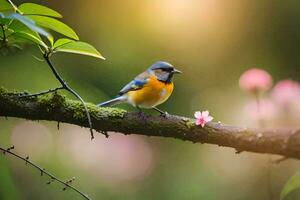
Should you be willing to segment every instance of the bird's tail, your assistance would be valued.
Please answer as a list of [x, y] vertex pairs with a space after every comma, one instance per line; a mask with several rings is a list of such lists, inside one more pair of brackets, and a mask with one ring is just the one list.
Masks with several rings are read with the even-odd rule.
[[97, 105], [99, 107], [112, 106], [122, 103], [126, 102], [127, 98], [124, 96], [120, 96], [118, 97], [117, 97], [108, 101], [101, 103]]

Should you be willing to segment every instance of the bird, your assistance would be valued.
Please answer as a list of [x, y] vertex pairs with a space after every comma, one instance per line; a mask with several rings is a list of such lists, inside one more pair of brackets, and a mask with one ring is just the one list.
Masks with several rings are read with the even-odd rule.
[[157, 111], [162, 115], [167, 115], [167, 113], [157, 108], [157, 106], [165, 102], [169, 98], [172, 93], [174, 88], [173, 79], [173, 74], [181, 74], [182, 72], [174, 68], [174, 66], [167, 62], [163, 61], [158, 61], [151, 65], [148, 69], [137, 76], [130, 82], [121, 89], [117, 97], [99, 104], [96, 106], [101, 107], [112, 106], [117, 105], [123, 103], [127, 103], [137, 108], [141, 111], [141, 108], [148, 109], [153, 109]]

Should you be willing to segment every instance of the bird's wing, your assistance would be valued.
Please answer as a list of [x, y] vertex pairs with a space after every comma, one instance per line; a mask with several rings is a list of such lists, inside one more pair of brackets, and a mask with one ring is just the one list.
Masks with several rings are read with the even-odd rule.
[[120, 90], [119, 95], [122, 95], [130, 91], [137, 90], [141, 89], [147, 82], [149, 78], [149, 74], [148, 72], [144, 72], [142, 73], [136, 77], [135, 78], [134, 80], [130, 82], [126, 85]]

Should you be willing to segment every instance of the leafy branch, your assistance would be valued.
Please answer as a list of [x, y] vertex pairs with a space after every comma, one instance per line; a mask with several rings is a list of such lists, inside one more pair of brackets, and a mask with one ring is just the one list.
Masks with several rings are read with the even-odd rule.
[[[2, 47], [11, 46], [30, 43], [38, 46], [46, 62], [57, 80], [60, 82], [61, 86], [56, 88], [30, 95], [24, 95], [23, 98], [27, 97], [43, 95], [55, 92], [62, 89], [66, 90], [79, 99], [84, 107], [91, 134], [91, 139], [95, 138], [94, 137], [92, 123], [89, 111], [83, 98], [73, 89], [69, 86], [59, 73], [49, 58], [54, 54], [60, 52], [74, 53], [104, 59], [104, 57], [90, 44], [80, 41], [78, 36], [72, 28], [57, 19], [62, 17], [62, 15], [56, 11], [44, 6], [32, 3], [24, 3], [17, 7], [16, 5], [9, 1], [0, 0], [0, 24], [2, 31], [0, 35], [2, 42]], [[69, 38], [61, 38], [55, 41], [53, 36], [47, 31], [45, 29], [51, 30], [68, 37]]]
[[62, 180], [56, 177], [56, 176], [49, 172], [44, 168], [34, 163], [33, 161], [29, 160], [29, 156], [24, 157], [19, 155], [16, 153], [15, 153], [11, 151], [15, 148], [13, 145], [12, 147], [6, 148], [0, 147], [0, 151], [2, 151], [3, 155], [8, 154], [17, 158], [24, 161], [26, 165], [30, 165], [31, 166], [39, 171], [40, 171], [41, 176], [46, 175], [51, 179], [46, 183], [49, 184], [50, 184], [55, 181], [63, 185], [63, 191], [64, 191], [68, 188], [72, 189], [74, 191], [79, 194], [84, 198], [88, 200], [90, 200], [90, 198], [85, 194], [75, 187], [71, 185], [72, 183], [75, 179], [74, 177], [69, 180], [65, 181]]

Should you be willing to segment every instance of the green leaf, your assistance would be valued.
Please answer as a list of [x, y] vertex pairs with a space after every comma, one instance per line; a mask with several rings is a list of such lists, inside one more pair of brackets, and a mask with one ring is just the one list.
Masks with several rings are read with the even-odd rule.
[[10, 24], [8, 23], [13, 20], [6, 18], [4, 14], [0, 12], [0, 23], [1, 25], [5, 25]]
[[[41, 45], [42, 46], [45, 48], [47, 48], [47, 46], [42, 40], [39, 34], [31, 29], [23, 23], [18, 20], [3, 18], [9, 21], [4, 21], [7, 28], [6, 27], [5, 32], [6, 38], [7, 38], [10, 45], [15, 45], [15, 43], [28, 43], [28, 42]], [[3, 34], [1, 30], [0, 37], [3, 38]]]
[[43, 27], [50, 29], [59, 33], [66, 36], [76, 40], [79, 40], [79, 38], [73, 29], [69, 27], [69, 26], [58, 20], [50, 17], [42, 16], [37, 16], [31, 15], [30, 18], [36, 22], [36, 24], [37, 24]]
[[288, 181], [285, 185], [282, 191], [281, 190], [280, 199], [281, 200], [285, 199], [287, 195], [294, 191], [298, 189], [300, 189], [300, 172], [297, 173], [293, 176]]
[[54, 49], [61, 46], [74, 41], [75, 40], [73, 40], [66, 38], [61, 38], [63, 39], [59, 39], [54, 43], [53, 48]]
[[[9, 30], [11, 31], [7, 33], [6, 36], [8, 36], [12, 33], [10, 32], [25, 32], [38, 38], [41, 40], [42, 40], [38, 32], [35, 32], [36, 28], [35, 30], [36, 27], [39, 28], [39, 27], [35, 26], [34, 22], [29, 19], [25, 18], [26, 21], [17, 19], [14, 17], [17, 16], [21, 18], [19, 19], [23, 19], [23, 16], [18, 14], [14, 15], [16, 16], [9, 16], [9, 18], [0, 18], [0, 23], [7, 25], [8, 29], [5, 31]], [[52, 46], [53, 42], [53, 36], [46, 32], [47, 34], [47, 38], [51, 44]], [[34, 26], [34, 30], [32, 30], [32, 26]], [[41, 30], [45, 31], [42, 29], [41, 29]]]
[[10, 3], [9, 4], [7, 0], [0, 0], [0, 11], [3, 11], [1, 12], [6, 11], [14, 11], [14, 8], [13, 7]]
[[52, 47], [54, 42], [54, 37], [51, 35], [48, 37], [47, 38], [49, 41]]
[[51, 36], [50, 35], [48, 32], [41, 28], [36, 25], [34, 21], [28, 18], [17, 13], [14, 13], [10, 15], [6, 17], [10, 19], [15, 19], [19, 21], [25, 25], [32, 30], [38, 33], [47, 37]]
[[35, 36], [40, 38], [39, 34], [36, 32], [32, 30], [27, 26], [25, 25], [21, 22], [17, 20], [13, 20], [9, 23], [8, 28], [12, 30], [14, 31], [12, 32], [27, 32]]
[[68, 41], [64, 39], [59, 39], [61, 40], [56, 41], [54, 45], [57, 48], [54, 48], [53, 52], [64, 52], [77, 54], [86, 55], [98, 58], [105, 59], [93, 46], [87, 43], [79, 41]]
[[42, 46], [46, 49], [47, 49], [47, 45], [39, 38], [29, 33], [25, 32], [21, 32], [23, 31], [19, 32], [15, 32], [13, 35], [14, 39], [16, 39], [18, 42], [18, 38], [24, 39], [29, 41], [35, 44], [41, 45]]
[[[22, 31], [29, 32], [29, 29], [33, 31], [30, 32], [30, 34], [35, 35], [35, 36], [40, 38], [38, 34], [38, 33], [45, 36], [49, 41], [52, 46], [53, 42], [53, 36], [40, 27], [36, 26], [34, 21], [26, 17], [16, 13], [10, 18], [14, 19], [14, 18], [18, 20], [18, 21], [15, 20], [11, 23], [10, 28], [15, 30], [16, 31]], [[22, 23], [19, 23], [20, 22]]]
[[18, 7], [21, 12], [26, 15], [37, 15], [48, 16], [53, 17], [62, 18], [62, 15], [56, 11], [49, 8], [48, 7], [37, 4], [31, 3], [23, 3]]

